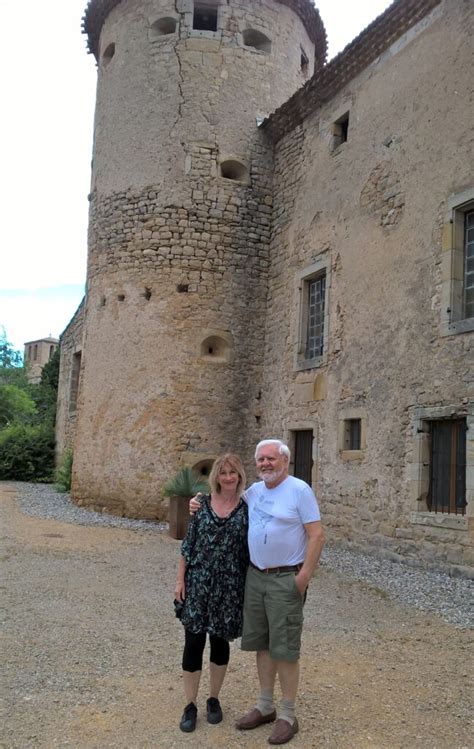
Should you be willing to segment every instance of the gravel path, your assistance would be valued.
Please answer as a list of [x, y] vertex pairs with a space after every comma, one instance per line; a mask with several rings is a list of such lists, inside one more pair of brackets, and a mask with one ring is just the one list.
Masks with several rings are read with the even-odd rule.
[[[240, 651], [238, 642], [232, 644], [229, 671], [221, 697], [225, 720], [218, 726], [209, 726], [203, 717], [208, 686], [207, 667], [203, 672], [197, 731], [191, 735], [181, 734], [178, 724], [184, 701], [181, 675], [182, 627], [173, 615], [171, 602], [180, 543], [168, 537], [165, 526], [97, 515], [73, 506], [66, 495], [57, 494], [50, 486], [1, 483], [0, 488], [0, 518], [2, 530], [2, 591], [6, 609], [3, 646], [5, 708], [0, 735], [0, 749], [183, 749], [262, 749], [267, 746], [268, 727], [242, 733], [234, 730], [234, 720], [251, 707], [258, 687], [253, 655]], [[305, 630], [297, 711], [301, 729], [290, 745], [298, 749], [472, 749], [470, 675], [471, 633], [468, 629], [468, 598], [473, 583], [408, 567], [331, 545], [312, 583], [305, 609]]]
[[[340, 545], [328, 544], [324, 550], [321, 565], [355, 580], [363, 581], [386, 593], [395, 600], [405, 605], [413, 606], [422, 611], [439, 614], [445, 621], [462, 628], [472, 627], [474, 619], [474, 581], [461, 578], [453, 578], [443, 573], [415, 568]], [[89, 526], [98, 525], [154, 533], [167, 531], [167, 524], [121, 518], [90, 511], [76, 506], [67, 494], [59, 493], [53, 486], [29, 483], [13, 484], [18, 491], [22, 510], [26, 515]]]

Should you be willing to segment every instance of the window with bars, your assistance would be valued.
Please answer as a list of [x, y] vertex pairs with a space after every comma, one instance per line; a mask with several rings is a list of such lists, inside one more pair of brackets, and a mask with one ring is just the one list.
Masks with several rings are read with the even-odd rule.
[[331, 268], [329, 258], [326, 253], [322, 253], [312, 264], [297, 271], [295, 279], [296, 283], [296, 301], [298, 314], [298, 327], [295, 338], [295, 354], [294, 365], [296, 370], [303, 370], [322, 366], [326, 362], [327, 354], [329, 330], [329, 296]]
[[458, 419], [452, 419], [434, 420], [429, 422], [430, 434], [430, 472], [427, 502], [428, 509], [433, 512], [459, 514], [464, 515], [466, 504], [466, 434], [467, 426], [465, 417]]
[[344, 426], [344, 450], [361, 450], [361, 419], [357, 418], [353, 419], [346, 419]]
[[474, 186], [460, 193], [456, 194], [448, 198], [442, 241], [443, 282], [442, 294], [443, 304], [441, 312], [442, 335], [449, 335], [474, 331]]
[[325, 304], [326, 278], [325, 271], [316, 277], [308, 280], [306, 284], [307, 288], [308, 301], [307, 312], [307, 333], [305, 359], [313, 359], [322, 356], [324, 348], [324, 326]]
[[469, 210], [464, 215], [464, 307], [464, 318], [474, 318], [474, 210]]

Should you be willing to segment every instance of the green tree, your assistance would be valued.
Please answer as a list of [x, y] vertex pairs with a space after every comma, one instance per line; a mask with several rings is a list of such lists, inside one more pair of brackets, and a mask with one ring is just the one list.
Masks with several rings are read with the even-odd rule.
[[31, 423], [36, 412], [36, 406], [34, 401], [27, 392], [15, 385], [9, 384], [0, 384], [0, 430], [12, 423]]
[[14, 349], [11, 343], [7, 339], [6, 331], [4, 326], [0, 326], [0, 369], [7, 369], [17, 367], [22, 367], [23, 363], [23, 358], [21, 352]]
[[28, 383], [25, 369], [22, 365], [21, 353], [13, 349], [6, 336], [5, 329], [0, 327], [0, 479], [12, 479], [28, 481], [43, 480], [52, 480], [54, 475], [54, 451], [55, 441], [54, 434], [59, 366], [59, 349], [55, 353], [43, 368], [40, 384]]
[[60, 352], [58, 347], [49, 361], [44, 366], [42, 370], [40, 383], [31, 387], [31, 394], [36, 404], [38, 416], [37, 422], [46, 423], [54, 428], [55, 423], [60, 359]]

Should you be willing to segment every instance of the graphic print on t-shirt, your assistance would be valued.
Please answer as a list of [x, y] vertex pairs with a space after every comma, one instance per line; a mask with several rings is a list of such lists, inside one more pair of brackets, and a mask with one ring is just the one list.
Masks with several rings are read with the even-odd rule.
[[273, 514], [270, 512], [273, 508], [274, 502], [270, 499], [265, 498], [262, 494], [257, 499], [251, 513], [252, 523], [264, 529], [273, 518]]

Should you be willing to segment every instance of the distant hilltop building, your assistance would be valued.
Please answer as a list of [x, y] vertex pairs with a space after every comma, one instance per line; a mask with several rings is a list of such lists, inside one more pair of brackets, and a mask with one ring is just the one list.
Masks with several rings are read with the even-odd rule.
[[136, 517], [162, 517], [166, 511], [159, 489], [184, 464], [206, 475], [216, 455], [231, 448], [242, 455], [252, 476], [253, 450], [260, 437], [281, 436], [292, 446], [292, 471], [316, 488], [331, 536], [399, 558], [456, 571], [472, 570], [474, 507], [474, 421], [473, 348], [474, 314], [474, 187], [471, 101], [473, 3], [462, 0], [397, 0], [333, 60], [326, 64], [326, 34], [318, 10], [305, 0], [89, 0], [83, 26], [98, 67], [86, 299], [63, 335], [57, 449], [74, 444], [73, 499], [90, 508]]
[[52, 337], [48, 337], [24, 343], [24, 365], [26, 370], [28, 381], [32, 383], [38, 383], [41, 379], [41, 373], [44, 366], [51, 358], [59, 344], [59, 340]]

